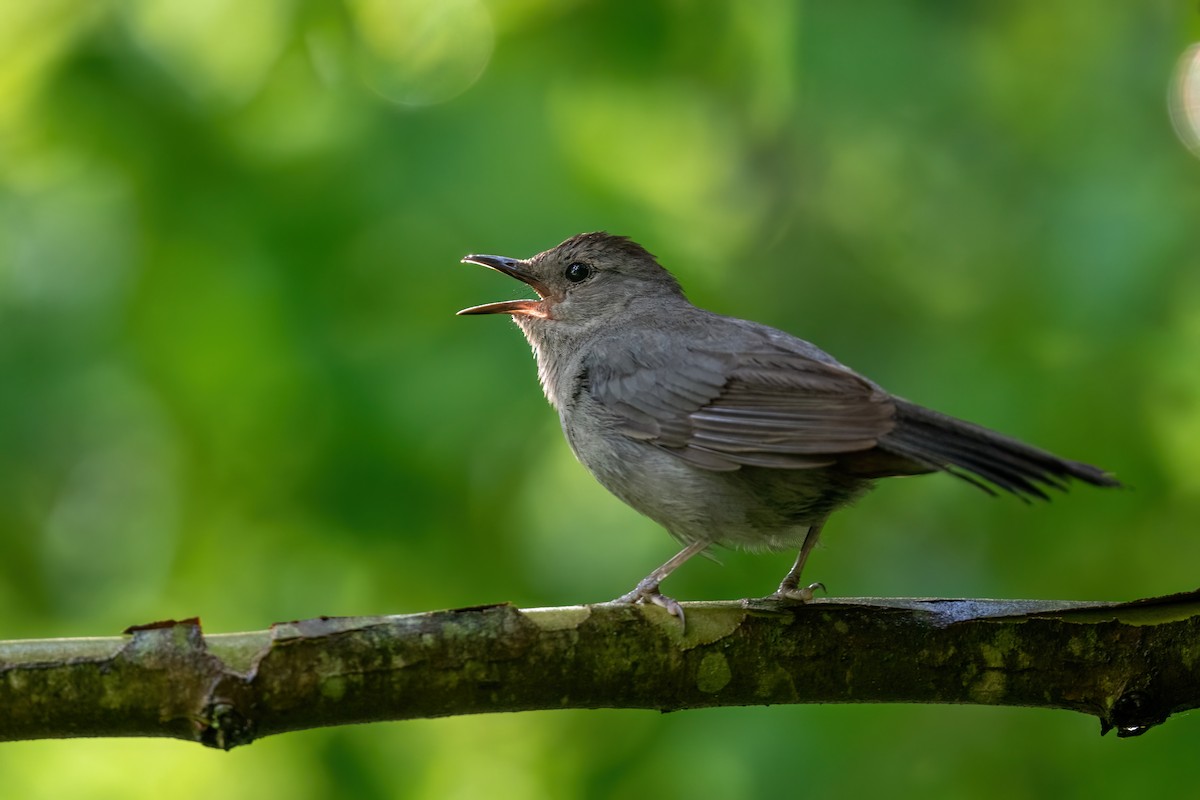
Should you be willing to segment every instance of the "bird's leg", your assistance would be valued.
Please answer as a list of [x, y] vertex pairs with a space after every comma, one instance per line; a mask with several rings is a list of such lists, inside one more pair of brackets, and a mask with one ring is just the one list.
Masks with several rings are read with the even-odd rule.
[[650, 602], [663, 608], [684, 622], [684, 612], [679, 603], [673, 599], [662, 594], [659, 590], [659, 585], [676, 569], [692, 557], [706, 549], [710, 543], [702, 541], [697, 541], [690, 544], [639, 582], [632, 591], [615, 599], [612, 603], [641, 603]]
[[813, 599], [814, 592], [818, 589], [826, 589], [822, 583], [813, 583], [803, 588], [799, 587], [801, 573], [810, 553], [818, 542], [824, 520], [810, 526], [794, 564], [770, 599], [781, 599], [808, 602]]

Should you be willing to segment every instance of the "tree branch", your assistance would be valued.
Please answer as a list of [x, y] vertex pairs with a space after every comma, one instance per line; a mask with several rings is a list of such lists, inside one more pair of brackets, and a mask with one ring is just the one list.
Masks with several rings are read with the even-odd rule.
[[665, 711], [712, 706], [828, 702], [968, 703], [1070, 709], [1098, 716], [1102, 731], [1134, 736], [1200, 703], [1200, 591], [1123, 603], [910, 599], [822, 599], [800, 607], [761, 601], [686, 604], [687, 630], [658, 607], [601, 605], [525, 610], [499, 605], [389, 617], [325, 618], [273, 625], [268, 631], [204, 636], [196, 619], [132, 627], [123, 637], [0, 642], [0, 740], [89, 736], [168, 736], [226, 749], [275, 733], [332, 725], [489, 712], [560, 708], [645, 708]]

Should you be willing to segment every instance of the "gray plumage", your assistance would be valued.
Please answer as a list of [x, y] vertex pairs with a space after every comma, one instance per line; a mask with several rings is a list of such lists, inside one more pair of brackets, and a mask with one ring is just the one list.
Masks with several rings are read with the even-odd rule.
[[713, 544], [758, 549], [801, 548], [800, 555], [776, 595], [808, 600], [813, 587], [799, 588], [799, 574], [827, 516], [869, 489], [876, 478], [947, 471], [993, 493], [997, 488], [1025, 498], [1047, 499], [1046, 488], [1063, 489], [1070, 478], [1101, 486], [1120, 485], [1102, 469], [1056, 456], [1003, 435], [896, 398], [808, 342], [759, 323], [718, 315], [691, 305], [675, 279], [640, 244], [607, 233], [587, 233], [526, 260], [477, 254], [462, 260], [489, 267], [528, 283], [539, 297], [467, 308], [459, 314], [510, 313], [534, 348], [540, 381], [577, 458], [617, 497], [665, 527], [686, 548], [618, 601], [653, 601], [682, 616], [677, 603], [661, 595], [657, 584], [686, 559]]

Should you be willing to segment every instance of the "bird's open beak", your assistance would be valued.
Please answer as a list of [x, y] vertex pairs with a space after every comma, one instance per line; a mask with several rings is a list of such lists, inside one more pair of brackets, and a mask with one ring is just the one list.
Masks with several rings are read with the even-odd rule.
[[544, 285], [524, 269], [521, 260], [501, 256], [472, 254], [463, 258], [460, 262], [479, 265], [493, 269], [523, 282], [532, 287], [540, 297], [536, 300], [527, 299], [490, 303], [460, 310], [457, 315], [498, 314], [502, 313], [517, 316], [528, 316], [545, 318], [547, 313], [542, 301], [549, 293]]

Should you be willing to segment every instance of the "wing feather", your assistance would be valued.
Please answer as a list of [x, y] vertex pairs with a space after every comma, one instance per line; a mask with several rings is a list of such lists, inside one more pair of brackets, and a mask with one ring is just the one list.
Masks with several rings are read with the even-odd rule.
[[869, 450], [895, 426], [895, 407], [887, 394], [845, 367], [766, 345], [761, 351], [732, 353], [690, 349], [685, 358], [655, 358], [652, 349], [616, 359], [610, 357], [589, 371], [589, 391], [625, 435], [652, 443], [698, 467], [714, 470], [731, 470], [746, 465], [800, 470], [832, 465], [840, 454]]

